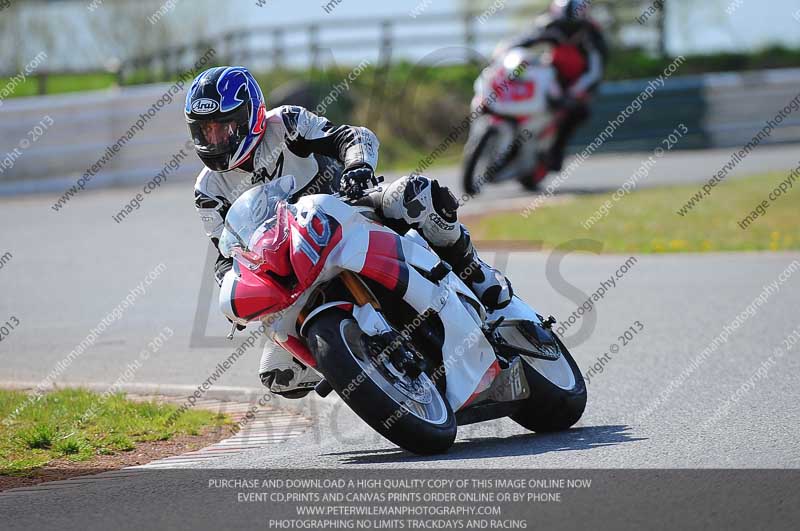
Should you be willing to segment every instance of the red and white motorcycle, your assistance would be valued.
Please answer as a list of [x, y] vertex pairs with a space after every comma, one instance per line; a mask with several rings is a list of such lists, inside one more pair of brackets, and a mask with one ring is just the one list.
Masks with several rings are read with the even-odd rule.
[[534, 179], [541, 154], [551, 149], [563, 115], [550, 103], [563, 97], [557, 71], [553, 63], [553, 46], [541, 44], [532, 49], [512, 48], [496, 55], [496, 59], [484, 69], [474, 84], [475, 94], [470, 107], [480, 115], [472, 122], [465, 149], [462, 178], [464, 190], [471, 195], [479, 194], [485, 184], [517, 179], [528, 189], [535, 189], [547, 174], [547, 170], [538, 173]]
[[414, 230], [402, 236], [382, 225], [366, 202], [329, 195], [309, 195], [290, 202], [295, 185], [293, 176], [286, 176], [248, 191], [236, 200], [227, 214], [219, 250], [235, 259], [234, 269], [225, 276], [220, 296], [221, 310], [236, 323], [263, 322], [271, 338], [325, 378], [316, 388], [323, 397], [334, 389], [347, 405], [376, 431], [399, 446], [417, 454], [442, 453], [453, 444], [458, 426], [507, 416], [534, 432], [567, 429], [580, 419], [586, 403], [586, 387], [576, 363], [551, 329], [554, 319], [545, 320], [519, 298], [500, 311], [487, 311], [468, 287]]

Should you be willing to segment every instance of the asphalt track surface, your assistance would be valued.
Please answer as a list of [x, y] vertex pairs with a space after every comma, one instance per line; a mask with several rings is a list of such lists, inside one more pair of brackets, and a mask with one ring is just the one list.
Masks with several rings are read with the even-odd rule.
[[[588, 409], [575, 429], [557, 435], [533, 435], [506, 419], [462, 428], [454, 448], [446, 455], [428, 458], [412, 456], [378, 437], [341, 405], [325, 409], [316, 427], [290, 443], [208, 461], [207, 467], [223, 468], [308, 467], [512, 467], [517, 468], [800, 467], [797, 427], [800, 417], [795, 380], [799, 367], [796, 350], [777, 358], [756, 381], [752, 376], [798, 326], [800, 269], [729, 337], [728, 341], [677, 386], [673, 381], [709, 343], [796, 259], [800, 265], [800, 253], [759, 254], [642, 256], [594, 308], [565, 334], [584, 374], [636, 320], [645, 328], [590, 379]], [[4, 228], [3, 248], [14, 256], [0, 269], [0, 322], [13, 316], [21, 323], [0, 344], [0, 381], [37, 382], [46, 376], [161, 262], [167, 268], [88, 348], [59, 372], [59, 383], [115, 382], [151, 339], [168, 326], [175, 334], [137, 370], [131, 381], [161, 384], [199, 385], [238, 344], [222, 340], [229, 328], [216, 312], [212, 298], [201, 298], [207, 245], [193, 207], [189, 184], [164, 187], [146, 199], [142, 207], [119, 225], [111, 218], [137, 190], [131, 189], [87, 191], [58, 213], [51, 210], [52, 196], [32, 196], [0, 199], [0, 223]], [[503, 267], [514, 283], [515, 291], [541, 312], [565, 319], [630, 257], [577, 252], [561, 257], [545, 252], [485, 252], [485, 257]], [[640, 165], [641, 156], [594, 157], [571, 178], [564, 191], [601, 193], [618, 185]], [[703, 182], [729, 152], [673, 154], [661, 161], [648, 184], [657, 185], [672, 181]], [[761, 150], [740, 167], [739, 174], [793, 168], [797, 151], [781, 147]], [[217, 381], [216, 385], [256, 387], [260, 348], [254, 347]], [[472, 204], [520, 193], [513, 185], [496, 189]], [[457, 171], [430, 172], [447, 183], [457, 179]], [[558, 260], [560, 275], [546, 275], [547, 260]], [[653, 402], [673, 383], [664, 401], [653, 408]], [[733, 396], [736, 400], [727, 411], [717, 409]], [[205, 307], [210, 315], [205, 326], [200, 318]]]
[[[711, 178], [731, 160], [733, 149], [722, 149], [667, 152], [663, 158], [652, 157], [655, 161], [646, 172], [641, 166], [654, 154], [650, 153], [594, 155], [582, 163], [554, 190], [553, 197], [557, 199], [561, 195], [606, 193], [609, 197], [627, 180], [641, 169], [637, 183], [637, 189], [678, 185], [702, 184]], [[734, 169], [727, 178], [733, 178], [767, 172], [788, 170], [800, 166], [800, 153], [795, 145], [760, 147]], [[508, 208], [510, 200], [513, 208], [526, 202], [521, 198], [520, 187], [516, 182], [507, 181], [499, 184], [486, 187], [476, 200], [468, 201], [464, 208], [467, 213], [477, 213], [489, 207]], [[432, 172], [440, 181], [455, 190], [461, 190], [461, 174], [456, 168], [448, 170]], [[676, 211], [688, 198], [676, 197]], [[551, 178], [543, 182], [542, 189], [552, 182]], [[566, 159], [565, 168], [569, 166], [570, 158]]]

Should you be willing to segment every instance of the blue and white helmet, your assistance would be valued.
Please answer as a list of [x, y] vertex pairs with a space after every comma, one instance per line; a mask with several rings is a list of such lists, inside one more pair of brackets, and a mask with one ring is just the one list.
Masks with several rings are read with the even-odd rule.
[[213, 171], [224, 172], [238, 168], [250, 160], [265, 131], [266, 106], [263, 94], [256, 80], [245, 67], [217, 67], [206, 70], [195, 78], [187, 94], [185, 114], [196, 152], [206, 166]]
[[586, 20], [590, 18], [591, 10], [592, 0], [555, 0], [551, 3], [550, 12], [551, 16], [556, 19], [564, 19], [572, 21]]

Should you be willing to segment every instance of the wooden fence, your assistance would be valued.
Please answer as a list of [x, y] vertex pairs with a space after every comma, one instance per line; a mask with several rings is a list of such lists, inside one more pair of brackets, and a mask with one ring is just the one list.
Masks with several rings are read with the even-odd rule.
[[[413, 48], [431, 50], [448, 47], [463, 50], [460, 57], [454, 55], [451, 60], [469, 62], [481, 61], [481, 51], [510, 36], [546, 9], [547, 2], [536, 0], [525, 2], [506, 1], [500, 10], [484, 18], [488, 11], [424, 12], [415, 17], [410, 13], [402, 13], [390, 18], [365, 17], [274, 26], [254, 27], [199, 40], [190, 44], [172, 47], [124, 62], [120, 70], [120, 79], [124, 80], [133, 75], [149, 76], [148, 82], [170, 79], [190, 68], [195, 59], [212, 47], [217, 51], [217, 57], [223, 64], [245, 64], [262, 71], [290, 66], [306, 69], [321, 67], [334, 51], [337, 55], [352, 56], [377, 55], [378, 63], [384, 66], [401, 57], [408, 57], [403, 52]], [[655, 53], [664, 54], [663, 10], [644, 27], [636, 21], [648, 4], [640, 0], [596, 0], [593, 5], [614, 47], [643, 47]], [[644, 37], [634, 41], [623, 39], [623, 28], [635, 26]]]

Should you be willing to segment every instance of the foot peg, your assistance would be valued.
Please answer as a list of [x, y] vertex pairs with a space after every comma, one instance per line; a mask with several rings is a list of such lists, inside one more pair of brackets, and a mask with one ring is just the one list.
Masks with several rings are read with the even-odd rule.
[[332, 386], [330, 384], [327, 380], [323, 379], [315, 387], [315, 391], [320, 397], [324, 398], [328, 396], [333, 390]]

